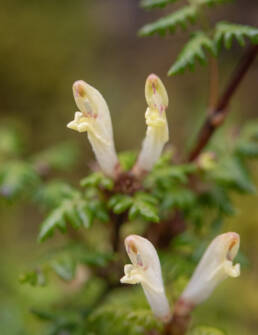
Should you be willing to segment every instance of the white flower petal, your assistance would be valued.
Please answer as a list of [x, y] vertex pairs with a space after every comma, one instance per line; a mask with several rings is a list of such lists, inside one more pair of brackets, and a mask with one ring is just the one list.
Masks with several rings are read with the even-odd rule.
[[146, 136], [143, 142], [142, 149], [139, 155], [135, 169], [135, 172], [139, 171], [140, 173], [151, 170], [153, 166], [159, 158], [162, 152], [163, 148], [165, 144], [169, 138], [169, 134], [166, 116], [166, 111], [168, 104], [168, 98], [166, 90], [162, 82], [156, 75], [152, 74], [147, 78], [145, 88], [145, 94], [147, 103], [149, 107], [147, 109], [145, 115], [147, 127]]
[[114, 176], [116, 168], [118, 164], [118, 160], [114, 146], [112, 125], [108, 107], [102, 95], [94, 88], [85, 82], [80, 80], [75, 82], [73, 86], [73, 91], [76, 104], [80, 111], [75, 113], [74, 120], [68, 123], [67, 127], [80, 132], [88, 132], [88, 137], [92, 146], [98, 162], [103, 172], [110, 176]]
[[233, 265], [233, 261], [238, 251], [240, 242], [240, 238], [238, 234], [229, 232], [229, 233], [222, 234], [215, 238], [209, 246], [204, 254], [193, 275], [188, 285], [182, 294], [181, 299], [190, 305], [195, 305], [199, 304], [208, 298], [219, 283], [226, 279], [228, 277], [238, 277], [240, 274], [240, 264]]
[[168, 321], [171, 316], [169, 305], [165, 294], [160, 264], [156, 250], [150, 241], [137, 235], [130, 235], [125, 240], [125, 245], [127, 252], [132, 264], [124, 266], [125, 276], [120, 279], [122, 283], [134, 284], [141, 283], [142, 286], [148, 301], [152, 309], [154, 314], [165, 322]]

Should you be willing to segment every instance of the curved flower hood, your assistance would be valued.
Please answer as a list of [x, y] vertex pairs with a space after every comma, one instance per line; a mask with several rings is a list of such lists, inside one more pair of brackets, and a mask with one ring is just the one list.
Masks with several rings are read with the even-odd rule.
[[132, 264], [128, 264], [124, 266], [125, 276], [120, 279], [121, 283], [134, 284], [141, 283], [145, 294], [154, 314], [164, 321], [168, 321], [171, 316], [169, 305], [165, 293], [162, 277], [160, 263], [157, 252], [151, 242], [141, 236], [135, 235], [130, 235], [125, 240], [125, 247]]
[[98, 162], [103, 172], [110, 176], [114, 176], [116, 168], [118, 165], [118, 160], [114, 145], [112, 124], [108, 107], [105, 100], [98, 90], [81, 80], [78, 80], [73, 85], [73, 94], [77, 106], [80, 111], [76, 112], [75, 115], [74, 120], [68, 123], [67, 127], [80, 132], [88, 132], [88, 137], [92, 146]]
[[240, 238], [238, 234], [234, 232], [227, 232], [229, 233], [222, 234], [216, 237], [211, 243], [204, 254], [193, 275], [188, 285], [182, 294], [181, 299], [189, 304], [195, 305], [199, 304], [208, 298], [216, 287], [219, 284], [228, 277], [238, 277], [240, 274], [240, 264], [233, 265], [233, 261], [238, 252], [240, 244]]

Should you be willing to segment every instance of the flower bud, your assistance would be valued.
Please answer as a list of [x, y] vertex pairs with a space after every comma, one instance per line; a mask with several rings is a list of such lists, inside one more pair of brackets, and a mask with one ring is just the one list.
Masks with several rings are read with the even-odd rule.
[[146, 111], [145, 116], [147, 128], [146, 136], [143, 142], [142, 149], [139, 155], [137, 163], [137, 169], [142, 172], [151, 170], [153, 166], [160, 156], [163, 148], [165, 144], [169, 139], [169, 135], [167, 122], [166, 115], [166, 110], [168, 106], [168, 98], [166, 90], [162, 82], [155, 74], [152, 74], [147, 77], [145, 88], [145, 95], [148, 106]]
[[152, 75], [149, 75], [146, 81], [145, 88], [145, 95], [147, 103], [150, 109], [156, 109], [161, 112], [166, 110], [168, 106], [168, 97], [166, 89], [159, 77], [154, 74], [150, 74]]
[[115, 173], [115, 170], [118, 164], [118, 160], [114, 145], [112, 124], [108, 107], [105, 100], [98, 90], [81, 80], [78, 80], [73, 85], [73, 92], [75, 101], [77, 106], [80, 111], [75, 113], [74, 120], [68, 123], [67, 127], [80, 132], [88, 132], [88, 137], [99, 164], [104, 173], [112, 177]]
[[194, 306], [200, 304], [208, 298], [216, 287], [219, 284], [228, 277], [238, 277], [240, 274], [240, 264], [233, 265], [233, 261], [238, 251], [240, 243], [240, 238], [238, 234], [233, 232], [227, 232], [229, 233], [222, 234], [216, 237], [211, 243], [204, 254], [197, 267], [188, 285], [184, 291], [180, 299], [181, 303], [184, 302], [185, 306]]
[[169, 321], [171, 314], [168, 302], [165, 294], [159, 258], [155, 249], [151, 242], [144, 238], [137, 235], [130, 235], [125, 240], [125, 247], [132, 264], [128, 264], [124, 266], [125, 276], [120, 279], [121, 283], [132, 284], [141, 283], [145, 294], [154, 314], [164, 322]]
[[199, 157], [197, 161], [199, 168], [205, 171], [213, 170], [216, 166], [216, 157], [215, 153], [211, 152], [203, 152]]

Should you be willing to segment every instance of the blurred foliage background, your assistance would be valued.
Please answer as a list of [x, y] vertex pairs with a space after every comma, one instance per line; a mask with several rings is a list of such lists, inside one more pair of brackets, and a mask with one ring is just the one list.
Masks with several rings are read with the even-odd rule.
[[[26, 0], [9, 0], [0, 2], [1, 39], [0, 44], [0, 97], [1, 129], [13, 128], [15, 133], [12, 137], [2, 135], [0, 146], [0, 164], [4, 164], [5, 147], [10, 148], [23, 157], [37, 161], [37, 155], [52, 146], [56, 151], [66, 150], [64, 157], [70, 157], [68, 166], [64, 161], [64, 169], [59, 166], [51, 172], [52, 176], [64, 177], [76, 184], [86, 173], [93, 156], [86, 137], [67, 130], [66, 125], [72, 118], [75, 107], [71, 90], [72, 83], [79, 78], [85, 80], [101, 91], [109, 105], [111, 112], [117, 149], [124, 150], [138, 149], [145, 132], [144, 114], [145, 110], [144, 83], [148, 74], [154, 72], [164, 80], [170, 99], [168, 117], [172, 142], [183, 153], [191, 144], [207, 106], [209, 81], [208, 68], [199, 68], [195, 74], [187, 72], [183, 75], [167, 78], [166, 73], [187, 37], [182, 33], [162, 39], [157, 36], [146, 38], [137, 38], [137, 31], [145, 23], [159, 17], [165, 10], [147, 12], [140, 9], [136, 0], [79, 0], [75, 1], [63, 0], [46, 1]], [[64, 299], [69, 300], [74, 293], [73, 287], [55, 278], [47, 288], [33, 288], [18, 283], [19, 274], [49, 245], [57, 246], [64, 237], [60, 236], [40, 246], [36, 241], [42, 215], [35, 207], [24, 202], [17, 203], [0, 199], [0, 334], [43, 334], [43, 325], [30, 311], [39, 307], [48, 307], [55, 301], [61, 304]], [[258, 325], [258, 261], [257, 252], [258, 224], [257, 194], [233, 199], [239, 212], [227, 222], [225, 230], [232, 230], [241, 234], [242, 240], [241, 248], [248, 259], [239, 279], [225, 282], [208, 301], [196, 310], [195, 319], [205, 324], [215, 324], [228, 330], [230, 334], [256, 334]], [[232, 112], [227, 122], [228, 127], [232, 125], [238, 129], [245, 120], [257, 118], [258, 59], [233, 99], [231, 106]], [[251, 25], [257, 25], [258, 5], [256, 0], [238, 0], [213, 11], [211, 20], [224, 19]], [[220, 90], [222, 88], [242, 52], [236, 42], [231, 51], [220, 57]], [[56, 148], [57, 144], [72, 141], [72, 149]], [[258, 184], [258, 166], [254, 163], [252, 167]], [[83, 296], [90, 300], [89, 292], [85, 292]]]

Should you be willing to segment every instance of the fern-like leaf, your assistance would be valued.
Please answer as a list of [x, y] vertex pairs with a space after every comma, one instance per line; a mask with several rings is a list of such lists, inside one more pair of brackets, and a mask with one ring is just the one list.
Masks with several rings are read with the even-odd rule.
[[176, 0], [143, 0], [140, 2], [140, 6], [147, 9], [155, 8], [160, 7], [160, 8], [164, 7], [169, 4], [178, 1]]
[[226, 3], [234, 1], [232, 0], [197, 0], [197, 4], [202, 5], [212, 6]]
[[244, 25], [228, 23], [229, 22], [221, 22], [216, 25], [214, 37], [217, 46], [220, 46], [222, 42], [224, 42], [225, 48], [230, 49], [232, 45], [232, 42], [234, 38], [238, 41], [241, 46], [245, 46], [245, 38], [247, 38], [254, 44], [258, 44], [258, 28]]
[[185, 6], [177, 11], [152, 23], [146, 25], [140, 29], [139, 34], [141, 36], [147, 36], [155, 34], [153, 33], [159, 33], [160, 35], [164, 35], [168, 30], [171, 33], [173, 33], [176, 27], [181, 26], [185, 30], [189, 22], [194, 23], [197, 17], [197, 7], [195, 6]]
[[60, 206], [53, 210], [50, 214], [41, 225], [40, 231], [38, 239], [42, 242], [53, 234], [53, 231], [57, 228], [62, 232], [66, 232], [66, 227], [67, 221], [76, 229], [82, 226], [86, 228], [90, 227], [93, 221], [94, 215], [93, 211], [89, 204], [83, 199], [79, 197], [75, 197], [74, 199], [68, 199], [63, 201]]
[[211, 327], [203, 326], [198, 326], [188, 332], [188, 335], [225, 335], [225, 332], [219, 329]]
[[20, 196], [29, 195], [40, 185], [40, 179], [36, 171], [32, 165], [28, 163], [21, 161], [9, 161], [9, 162], [1, 166], [0, 171], [0, 195], [8, 199], [15, 199]]
[[124, 334], [133, 335], [138, 335], [146, 333], [151, 330], [159, 331], [162, 327], [159, 321], [155, 319], [152, 313], [149, 309], [140, 309], [134, 310], [131, 308], [120, 306], [114, 306], [105, 306], [98, 309], [90, 316], [89, 321], [90, 330], [91, 330], [96, 334], [101, 334], [105, 335], [109, 334], [116, 335]]
[[182, 73], [187, 68], [194, 69], [195, 62], [197, 58], [203, 65], [206, 61], [206, 56], [204, 50], [204, 48], [208, 50], [215, 55], [215, 50], [213, 41], [203, 32], [200, 31], [195, 33], [185, 46], [177, 58], [176, 62], [173, 64], [168, 73], [168, 75], [174, 75], [178, 73]]

